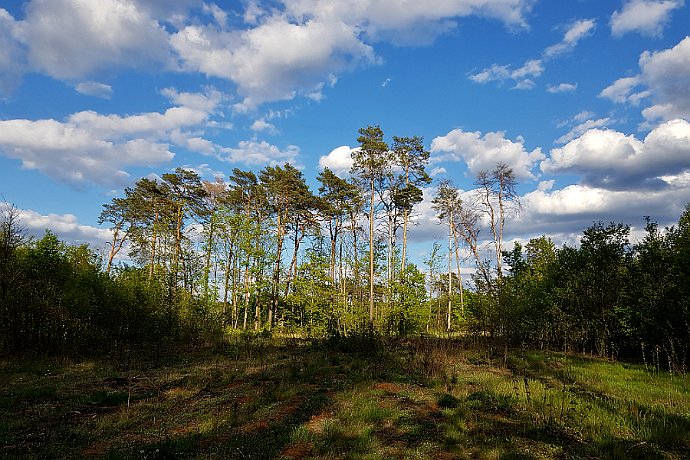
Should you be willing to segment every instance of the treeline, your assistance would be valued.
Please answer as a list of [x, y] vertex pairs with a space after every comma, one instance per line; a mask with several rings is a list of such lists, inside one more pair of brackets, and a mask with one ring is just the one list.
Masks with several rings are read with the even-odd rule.
[[[114, 278], [104, 273], [101, 258], [87, 245], [69, 246], [48, 231], [38, 241], [27, 240], [21, 232], [21, 227], [8, 225], [6, 218], [2, 223], [0, 238], [0, 352], [30, 354], [79, 354], [119, 350], [125, 347], [153, 345], [157, 348], [181, 340], [192, 341], [219, 336], [218, 320], [193, 297], [179, 295], [173, 303], [157, 283], [148, 284], [140, 268], [132, 267], [122, 268]], [[10, 208], [9, 215], [15, 217], [14, 211]]]
[[531, 240], [523, 247], [517, 243], [512, 251], [504, 253], [506, 262], [511, 268], [507, 277], [495, 280], [500, 287], [495, 297], [486, 291], [477, 298], [483, 305], [475, 309], [478, 330], [485, 330], [504, 338], [513, 345], [560, 349], [633, 360], [658, 367], [685, 372], [690, 361], [690, 204], [681, 216], [677, 226], [663, 230], [648, 218], [645, 237], [635, 245], [629, 241], [630, 228], [626, 225], [597, 223], [584, 231], [579, 248], [565, 247], [556, 249], [550, 239], [543, 237]]
[[[232, 331], [275, 331], [320, 336], [365, 330], [394, 335], [452, 333], [493, 338], [507, 345], [562, 349], [615, 357], [623, 356], [672, 369], [686, 369], [690, 347], [689, 291], [690, 217], [686, 210], [677, 226], [663, 231], [650, 220], [645, 238], [635, 246], [629, 242], [629, 226], [595, 224], [584, 232], [579, 248], [557, 247], [545, 236], [506, 251], [503, 234], [520, 207], [514, 172], [504, 164], [476, 175], [474, 190], [463, 193], [449, 181], [440, 182], [432, 202], [440, 222], [447, 230], [447, 244], [434, 243], [422, 267], [409, 263], [407, 243], [416, 207], [422, 200], [422, 187], [432, 182], [426, 170], [430, 156], [419, 137], [393, 137], [390, 146], [378, 125], [360, 129], [350, 178], [342, 178], [326, 168], [318, 176], [318, 190], [310, 189], [301, 171], [289, 164], [265, 167], [257, 172], [234, 169], [228, 177], [205, 182], [193, 171], [182, 169], [153, 178], [142, 178], [104, 206], [99, 221], [111, 230], [112, 239], [102, 255], [87, 246], [68, 246], [48, 231], [40, 240], [26, 239], [17, 210], [7, 205], [0, 216], [0, 353], [105, 351], [123, 345], [215, 341]], [[471, 280], [462, 270], [469, 262], [475, 266]]]

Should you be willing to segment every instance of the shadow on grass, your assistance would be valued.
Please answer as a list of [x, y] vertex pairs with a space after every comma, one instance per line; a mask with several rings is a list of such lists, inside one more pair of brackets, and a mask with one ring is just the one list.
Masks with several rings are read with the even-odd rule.
[[[85, 456], [149, 459], [205, 457], [230, 458], [488, 458], [511, 459], [559, 458], [690, 458], [690, 418], [653, 405], [635, 404], [581, 381], [560, 355], [517, 354], [512, 372], [498, 368], [483, 350], [472, 355], [461, 342], [419, 339], [384, 341], [378, 337], [363, 336], [322, 342], [243, 337], [213, 349], [178, 352], [168, 360], [159, 357], [120, 364], [92, 363], [91, 367], [50, 364], [51, 374], [42, 371], [49, 364], [37, 365], [35, 369], [8, 369], [7, 376], [0, 375], [0, 456], [70, 458]], [[518, 385], [525, 379], [543, 382], [554, 395], [582, 402], [581, 411], [555, 416], [545, 406], [519, 392], [511, 392], [511, 377]], [[631, 433], [628, 437], [606, 434], [595, 436], [583, 429], [590, 409], [622, 421]]]

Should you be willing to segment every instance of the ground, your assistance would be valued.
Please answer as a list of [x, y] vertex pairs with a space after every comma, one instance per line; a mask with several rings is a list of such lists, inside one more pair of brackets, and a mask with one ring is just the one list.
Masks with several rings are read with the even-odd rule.
[[0, 363], [0, 455], [8, 457], [207, 458], [284, 458], [456, 459], [471, 458], [518, 459], [558, 458], [690, 458], [690, 377], [646, 368], [573, 355], [518, 350], [495, 352], [493, 347], [463, 340], [428, 338], [389, 340], [369, 336], [325, 341], [239, 335], [214, 348], [125, 350], [97, 359], [6, 359]]

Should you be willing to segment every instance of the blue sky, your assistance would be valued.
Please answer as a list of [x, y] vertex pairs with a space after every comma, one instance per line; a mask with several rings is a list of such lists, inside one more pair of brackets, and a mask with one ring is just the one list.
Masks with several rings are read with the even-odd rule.
[[418, 258], [432, 240], [444, 238], [428, 202], [439, 180], [449, 177], [471, 199], [474, 174], [501, 161], [513, 167], [520, 181], [522, 212], [507, 224], [508, 239], [525, 239], [547, 233], [559, 243], [571, 241], [595, 220], [631, 223], [637, 236], [647, 214], [663, 225], [675, 223], [690, 196], [690, 7], [681, 0], [440, 0], [431, 2], [398, 0], [177, 1], [149, 0], [9, 0], [0, 4], [0, 194], [23, 211], [24, 224], [35, 235], [47, 226], [69, 241], [103, 245], [109, 234], [96, 225], [101, 206], [144, 175], [165, 173], [179, 166], [193, 168], [209, 181], [236, 168], [256, 170], [289, 161], [301, 168], [314, 189], [316, 176], [324, 165], [346, 175], [358, 128], [379, 123], [388, 137], [422, 135], [432, 154], [433, 183], [426, 191], [410, 236], [419, 243]]

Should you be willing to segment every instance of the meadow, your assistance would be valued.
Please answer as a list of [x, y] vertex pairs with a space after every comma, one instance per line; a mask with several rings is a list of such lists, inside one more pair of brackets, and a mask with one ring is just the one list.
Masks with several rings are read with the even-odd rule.
[[674, 374], [639, 365], [629, 365], [586, 356], [505, 348], [467, 339], [433, 338], [387, 339], [367, 334], [323, 340], [236, 334], [219, 346], [189, 349], [161, 345], [144, 351], [123, 350], [98, 359], [32, 358], [0, 361], [0, 456], [11, 458], [218, 458], [447, 459], [636, 458], [681, 459], [690, 457], [690, 377], [686, 374]]

